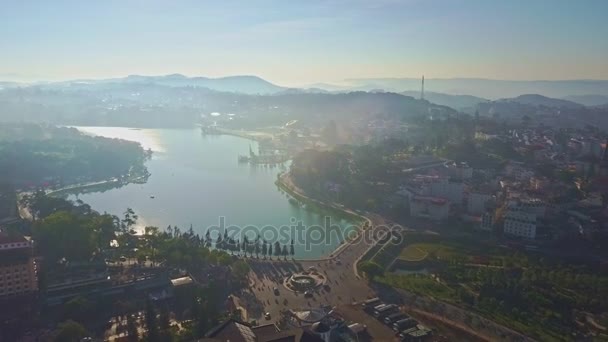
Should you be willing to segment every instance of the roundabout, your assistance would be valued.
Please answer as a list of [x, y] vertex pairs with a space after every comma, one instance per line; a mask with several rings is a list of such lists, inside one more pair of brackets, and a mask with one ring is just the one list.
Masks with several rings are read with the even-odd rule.
[[317, 269], [312, 268], [307, 271], [298, 272], [292, 275], [284, 280], [283, 285], [289, 290], [293, 292], [302, 292], [314, 289], [325, 284], [327, 278], [315, 270]]

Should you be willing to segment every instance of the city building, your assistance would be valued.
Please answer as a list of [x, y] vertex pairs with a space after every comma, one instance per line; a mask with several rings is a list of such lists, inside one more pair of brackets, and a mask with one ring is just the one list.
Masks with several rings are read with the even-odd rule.
[[467, 206], [467, 210], [469, 214], [478, 215], [483, 213], [486, 211], [488, 203], [494, 198], [491, 194], [475, 192], [471, 192], [468, 197]]
[[494, 215], [493, 213], [488, 211], [488, 212], [483, 213], [481, 217], [480, 229], [484, 231], [493, 231], [494, 221]]
[[514, 203], [511, 207], [529, 213], [533, 214], [537, 217], [545, 217], [547, 210], [547, 206], [544, 201], [536, 198], [523, 198]]
[[536, 227], [537, 229], [536, 214], [516, 209], [512, 209], [505, 212], [505, 217], [503, 229], [505, 234], [508, 235], [519, 237], [527, 239], [536, 239]]
[[22, 236], [14, 236], [0, 231], [0, 300], [8, 297], [34, 294], [38, 289], [38, 285], [36, 273], [36, 265], [33, 256], [33, 247], [31, 242]]
[[454, 162], [452, 163], [446, 164], [447, 170], [447, 175], [453, 179], [462, 180], [467, 180], [472, 178], [473, 174], [473, 168], [466, 163], [462, 162], [458, 163]]
[[453, 182], [449, 181], [445, 178], [441, 178], [431, 184], [430, 191], [430, 195], [434, 197], [439, 197], [448, 199], [452, 203], [457, 205], [461, 205], [463, 201], [464, 195], [464, 184], [460, 182]]
[[410, 201], [410, 215], [414, 217], [426, 218], [437, 221], [444, 220], [448, 218], [449, 213], [450, 203], [447, 199], [443, 198], [432, 197], [424, 196], [413, 196]]

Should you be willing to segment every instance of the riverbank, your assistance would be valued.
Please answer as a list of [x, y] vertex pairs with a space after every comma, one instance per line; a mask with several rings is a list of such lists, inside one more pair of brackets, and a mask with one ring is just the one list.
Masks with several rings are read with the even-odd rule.
[[330, 253], [328, 257], [312, 259], [297, 260], [300, 261], [322, 261], [335, 259], [351, 244], [360, 239], [364, 230], [372, 227], [372, 220], [365, 216], [355, 212], [350, 209], [342, 207], [312, 198], [303, 193], [304, 192], [294, 184], [290, 177], [289, 172], [285, 172], [278, 175], [276, 185], [281, 189], [297, 200], [308, 205], [312, 205], [324, 210], [328, 210], [333, 213], [337, 213], [350, 220], [353, 222], [359, 223], [359, 228], [355, 236], [342, 242], [334, 251]]
[[101, 191], [114, 188], [118, 188], [130, 184], [144, 184], [150, 175], [151, 174], [147, 173], [142, 175], [134, 175], [121, 178], [114, 178], [107, 180], [84, 183], [70, 185], [57, 189], [46, 191], [46, 195], [51, 196], [63, 196], [73, 194]]

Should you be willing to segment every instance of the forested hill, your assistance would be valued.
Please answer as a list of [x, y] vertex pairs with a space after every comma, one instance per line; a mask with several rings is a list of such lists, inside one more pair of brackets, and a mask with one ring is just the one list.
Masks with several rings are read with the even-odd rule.
[[456, 110], [410, 97], [393, 93], [379, 93], [357, 92], [337, 94], [302, 93], [295, 94], [251, 95], [215, 91], [198, 87], [171, 87], [154, 84], [109, 83], [56, 88], [42, 87], [12, 88], [0, 90], [0, 122], [48, 122], [67, 125], [127, 126], [136, 127], [190, 127], [199, 121], [201, 116], [214, 112], [235, 114], [235, 124], [242, 123], [243, 126], [283, 124], [294, 119], [308, 121], [323, 118], [324, 121], [332, 119], [338, 120], [342, 119], [355, 120], [366, 116], [383, 115], [407, 116], [433, 113], [456, 114]]
[[144, 163], [147, 154], [138, 143], [117, 139], [112, 139], [85, 135], [73, 128], [62, 128], [29, 124], [18, 124], [8, 125], [0, 126], [0, 182], [12, 183], [17, 187], [60, 186], [76, 183], [105, 180], [112, 178], [146, 173]]

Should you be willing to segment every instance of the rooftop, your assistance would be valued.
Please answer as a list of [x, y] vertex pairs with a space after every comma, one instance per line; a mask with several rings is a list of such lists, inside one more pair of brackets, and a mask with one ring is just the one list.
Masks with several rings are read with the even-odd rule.
[[27, 242], [27, 240], [21, 235], [8, 234], [8, 233], [1, 231], [0, 232], [0, 244], [13, 243]]
[[176, 287], [186, 285], [192, 284], [193, 282], [192, 278], [190, 276], [186, 276], [184, 277], [177, 278], [175, 279], [171, 279], [172, 286]]
[[254, 327], [247, 323], [232, 319], [221, 324], [206, 334], [206, 338], [200, 341], [247, 342], [322, 342], [323, 340], [311, 332], [302, 328], [297, 328], [284, 331], [280, 331], [274, 324], [270, 324]]

